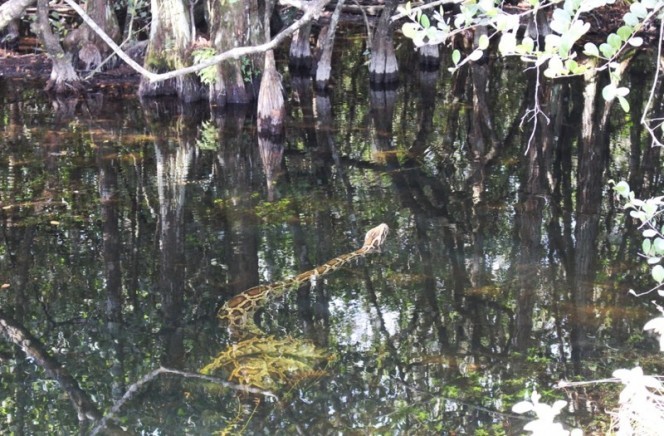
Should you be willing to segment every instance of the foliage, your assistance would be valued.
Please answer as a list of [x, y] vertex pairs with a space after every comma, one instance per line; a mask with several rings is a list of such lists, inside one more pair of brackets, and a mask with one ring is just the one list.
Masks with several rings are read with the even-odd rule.
[[660, 264], [664, 256], [664, 226], [661, 219], [662, 213], [664, 210], [664, 196], [656, 197], [645, 200], [636, 199], [634, 192], [630, 190], [628, 183], [622, 181], [614, 185], [613, 189], [618, 196], [625, 200], [624, 209], [631, 209], [629, 213], [631, 217], [636, 219], [640, 224], [639, 228], [642, 232], [643, 240], [641, 245], [642, 251], [640, 255], [645, 258], [647, 263], [651, 268], [651, 274], [657, 285], [653, 288], [645, 292], [638, 294], [633, 290], [629, 290], [633, 295], [640, 296], [656, 291], [660, 296], [664, 296], [664, 291], [661, 289], [664, 284], [664, 267]]
[[[511, 409], [516, 413], [522, 414], [532, 412], [536, 414], [537, 419], [530, 422], [523, 428], [535, 435], [545, 435], [562, 436], [569, 435], [570, 432], [564, 429], [561, 423], [553, 421], [563, 408], [567, 405], [566, 401], [559, 400], [554, 402], [553, 407], [539, 402], [541, 396], [536, 390], [532, 392], [531, 401], [523, 401], [516, 404]], [[578, 435], [583, 433], [578, 429], [574, 429], [571, 433], [573, 435]]]
[[249, 56], [244, 56], [240, 58], [240, 66], [243, 79], [247, 82], [249, 82], [255, 78], [260, 74], [260, 70], [255, 66], [253, 61]]
[[662, 383], [656, 377], [644, 375], [641, 367], [636, 367], [630, 370], [624, 369], [617, 370], [612, 374], [625, 385], [620, 395], [620, 407], [612, 413], [615, 427], [620, 429], [620, 434], [627, 434], [650, 435], [660, 434], [664, 420], [664, 395]]
[[[624, 386], [619, 399], [619, 407], [611, 413], [613, 420], [613, 426], [621, 434], [658, 434], [664, 424], [664, 387], [656, 377], [644, 375], [642, 369], [638, 366], [632, 369], [619, 369], [613, 372], [614, 379], [609, 381], [620, 381]], [[638, 199], [625, 180], [618, 183], [611, 181], [615, 193], [625, 201], [624, 208], [630, 210], [630, 216], [639, 222], [643, 238], [641, 255], [651, 268], [651, 275], [657, 284], [654, 288], [639, 294], [630, 289], [631, 295], [640, 296], [656, 291], [660, 296], [664, 296], [664, 267], [660, 264], [664, 256], [664, 229], [661, 218], [664, 207], [663, 196], [642, 200]], [[559, 423], [555, 423], [554, 419], [566, 405], [566, 401], [557, 401], [551, 406], [539, 402], [541, 396], [534, 390], [529, 401], [523, 401], [513, 405], [513, 411], [517, 413], [534, 412], [538, 417], [523, 428], [535, 434], [546, 435], [554, 434], [563, 435], [571, 434]], [[644, 325], [644, 330], [651, 331], [659, 336], [660, 351], [664, 351], [664, 308], [657, 306], [662, 315], [649, 321]], [[572, 433], [579, 431], [575, 429]]]
[[[198, 47], [192, 52], [194, 64], [200, 64], [211, 59], [216, 53], [214, 49], [215, 48], [203, 46], [205, 47]], [[201, 80], [205, 84], [210, 85], [216, 83], [218, 75], [217, 72], [217, 65], [212, 65], [201, 70], [197, 72]]]
[[[475, 49], [463, 60], [459, 50], [452, 51], [453, 71], [470, 61], [476, 61], [483, 57], [492, 40], [498, 40], [498, 51], [503, 56], [519, 56], [524, 62], [545, 67], [544, 76], [551, 78], [582, 74], [593, 71], [609, 70], [611, 82], [601, 92], [607, 101], [617, 98], [622, 108], [628, 112], [629, 105], [625, 97], [629, 93], [629, 88], [619, 86], [620, 68], [618, 61], [631, 47], [640, 47], [644, 39], [635, 35], [649, 23], [660, 17], [664, 2], [659, 0], [645, 0], [633, 2], [623, 17], [624, 25], [606, 37], [605, 41], [598, 46], [591, 42], [585, 44], [582, 52], [588, 61], [581, 61], [579, 44], [592, 28], [590, 22], [584, 20], [588, 13], [612, 4], [616, 0], [564, 0], [542, 3], [538, 0], [529, 0], [529, 9], [520, 13], [511, 13], [501, 7], [502, 3], [491, 0], [481, 0], [477, 2], [464, 2], [459, 5], [459, 12], [452, 16], [446, 16], [442, 8], [432, 14], [433, 21], [419, 8], [412, 8], [409, 1], [399, 12], [412, 20], [402, 25], [403, 34], [412, 39], [416, 46], [443, 43], [463, 31], [471, 29], [479, 31]], [[537, 28], [537, 15], [548, 8], [553, 8], [548, 25], [550, 32]], [[519, 30], [525, 25], [534, 23], [535, 33], [526, 32], [522, 37], [518, 37]], [[540, 44], [537, 39], [544, 36], [544, 43]], [[592, 59], [600, 62], [596, 66]]]
[[219, 148], [219, 143], [220, 139], [219, 130], [216, 125], [212, 120], [206, 120], [201, 124], [200, 129], [200, 137], [196, 141], [196, 145], [199, 149], [203, 150], [214, 151]]

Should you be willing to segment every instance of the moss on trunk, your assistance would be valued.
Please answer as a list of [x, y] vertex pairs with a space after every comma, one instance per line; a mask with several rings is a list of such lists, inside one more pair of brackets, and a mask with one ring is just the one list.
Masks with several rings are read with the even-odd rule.
[[[189, 52], [191, 41], [189, 18], [189, 11], [182, 0], [152, 0], [152, 23], [149, 42], [144, 63], [146, 69], [159, 73], [190, 65]], [[200, 82], [197, 76], [190, 74], [163, 81], [152, 83], [147, 78], [143, 77], [139, 86], [139, 97], [146, 97], [170, 95], [177, 95], [183, 102], [190, 102], [200, 100], [202, 96]]]
[[[240, 46], [256, 45], [263, 42], [263, 31], [262, 12], [256, 0], [248, 0], [240, 2], [224, 2], [209, 0], [208, 4], [210, 17], [210, 38], [212, 45], [218, 53]], [[216, 82], [210, 87], [209, 94], [210, 104], [222, 107], [227, 104], [244, 104], [249, 102], [255, 97], [251, 87], [247, 86], [258, 74], [262, 68], [262, 56], [258, 55], [237, 60], [227, 61], [218, 65]]]

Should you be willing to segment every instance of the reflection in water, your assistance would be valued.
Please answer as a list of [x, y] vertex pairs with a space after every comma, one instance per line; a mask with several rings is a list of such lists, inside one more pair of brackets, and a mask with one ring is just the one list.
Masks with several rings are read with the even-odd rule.
[[[648, 360], [657, 346], [640, 332], [646, 314], [637, 300], [625, 297], [627, 288], [642, 288], [633, 237], [605, 188], [607, 178], [628, 179], [642, 197], [661, 193], [659, 150], [650, 149], [637, 122], [614, 129], [611, 109], [597, 95], [604, 78], [536, 84], [537, 76], [494, 61], [453, 74], [405, 71], [404, 86], [392, 91], [369, 90], [362, 75], [338, 76], [333, 95], [314, 94], [310, 79], [293, 80], [286, 138], [271, 143], [256, 135], [248, 107], [210, 115], [205, 108], [103, 101], [83, 106], [69, 103], [56, 115], [39, 97], [15, 87], [2, 94], [0, 185], [3, 241], [0, 258], [2, 329], [8, 340], [1, 346], [3, 406], [0, 429], [20, 433], [75, 432], [88, 427], [113, 405], [123, 404], [113, 415], [134, 432], [209, 433], [223, 429], [312, 434], [339, 432], [417, 433], [514, 431], [522, 425], [508, 410], [535, 386], [544, 391], [562, 377], [602, 378], [633, 360], [635, 349], [648, 373], [662, 370]], [[268, 303], [253, 316], [264, 335], [242, 340], [232, 338], [214, 317], [218, 309], [240, 291], [296, 275], [360, 245], [363, 230], [385, 220], [392, 230], [382, 254], [345, 266]], [[182, 373], [206, 367], [215, 374], [275, 390], [276, 404], [207, 380], [177, 377], [177, 372], [134, 385], [162, 365]], [[611, 402], [590, 389], [587, 396], [569, 395], [578, 413], [564, 418], [587, 429]], [[536, 94], [548, 118], [538, 114], [537, 130], [520, 119]], [[359, 45], [357, 58], [349, 57], [349, 72], [363, 62]], [[212, 130], [219, 143], [200, 140]], [[639, 119], [638, 102], [632, 101], [633, 119]], [[132, 386], [142, 388], [128, 397], [122, 395]], [[634, 83], [648, 80], [628, 72]], [[72, 402], [60, 401], [64, 391]]]

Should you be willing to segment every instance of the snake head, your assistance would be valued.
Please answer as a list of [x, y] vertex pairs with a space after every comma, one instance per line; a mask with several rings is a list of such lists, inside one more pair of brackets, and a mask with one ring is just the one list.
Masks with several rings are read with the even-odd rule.
[[371, 251], [378, 251], [385, 240], [389, 231], [389, 227], [384, 222], [368, 231], [365, 237], [364, 243], [362, 248], [367, 249]]

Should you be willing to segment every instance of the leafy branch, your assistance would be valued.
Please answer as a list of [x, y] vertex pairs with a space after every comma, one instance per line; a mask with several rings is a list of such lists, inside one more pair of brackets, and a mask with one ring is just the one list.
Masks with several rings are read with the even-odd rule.
[[[564, 77], [609, 69], [610, 83], [601, 91], [605, 100], [610, 101], [617, 98], [624, 111], [629, 111], [629, 104], [625, 97], [629, 92], [629, 88], [619, 86], [621, 72], [620, 63], [616, 60], [629, 49], [639, 47], [643, 44], [643, 39], [635, 35], [648, 23], [661, 16], [664, 5], [663, 0], [644, 0], [633, 2], [623, 17], [624, 24], [615, 32], [608, 35], [605, 42], [598, 46], [590, 41], [583, 46], [583, 54], [589, 58], [595, 58], [603, 61], [600, 65], [577, 61], [579, 53], [575, 48], [580, 40], [592, 27], [582, 19], [582, 15], [614, 3], [616, 0], [560, 0], [542, 4], [537, 0], [529, 0], [530, 9], [519, 13], [510, 13], [498, 6], [491, 0], [480, 0], [476, 2], [464, 2], [460, 4], [458, 14], [447, 16], [442, 8], [433, 12], [431, 18], [425, 14], [423, 5], [414, 9], [409, 2], [400, 8], [397, 17], [406, 16], [411, 20], [402, 25], [403, 34], [412, 40], [416, 46], [439, 44], [449, 41], [454, 35], [484, 26], [494, 28], [493, 32], [479, 36], [475, 49], [463, 59], [459, 49], [452, 52], [453, 71], [468, 63], [482, 58], [491, 41], [499, 37], [498, 50], [502, 56], [518, 56], [525, 62], [545, 67], [543, 74], [549, 78]], [[539, 46], [530, 34], [518, 39], [517, 33], [527, 19], [536, 23], [537, 13], [549, 7], [554, 7], [548, 25], [551, 32], [545, 32], [543, 48]], [[461, 3], [456, 0], [442, 3]]]

